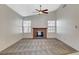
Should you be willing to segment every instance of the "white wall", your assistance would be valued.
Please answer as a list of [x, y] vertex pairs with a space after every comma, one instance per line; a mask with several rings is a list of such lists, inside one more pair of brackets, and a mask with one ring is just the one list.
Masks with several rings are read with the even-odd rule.
[[[57, 29], [58, 39], [59, 39], [72, 47], [78, 50], [79, 50], [79, 5], [77, 4], [78, 5], [72, 4], [74, 5], [68, 5], [64, 8], [62, 8], [62, 5], [57, 11]], [[77, 26], [77, 28], [74, 27]]]
[[21, 39], [22, 39], [22, 33], [20, 31], [21, 28], [20, 28], [22, 25], [22, 19], [20, 15], [19, 15], [15, 12], [5, 5], [0, 5], [0, 51], [1, 51], [13, 44]]
[[[24, 20], [31, 20], [32, 26], [32, 28], [47, 28], [48, 24], [48, 20], [56, 20], [55, 13], [56, 12], [50, 12], [52, 13], [40, 15], [36, 15], [25, 17]], [[24, 38], [33, 38], [32, 33], [33, 35], [32, 31], [31, 33], [26, 33], [24, 34]], [[47, 37], [50, 38], [55, 38], [56, 34], [54, 33], [48, 33]]]

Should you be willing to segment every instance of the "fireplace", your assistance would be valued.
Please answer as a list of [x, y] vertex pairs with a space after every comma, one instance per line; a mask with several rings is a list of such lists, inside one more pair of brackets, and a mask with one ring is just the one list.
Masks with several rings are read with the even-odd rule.
[[33, 28], [33, 38], [39, 38], [39, 39], [43, 38], [47, 38], [47, 28]]

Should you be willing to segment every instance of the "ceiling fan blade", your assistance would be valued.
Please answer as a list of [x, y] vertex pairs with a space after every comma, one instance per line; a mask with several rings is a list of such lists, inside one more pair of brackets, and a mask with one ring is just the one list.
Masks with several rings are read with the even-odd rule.
[[37, 9], [36, 9], [35, 10], [39, 12], [41, 11]]
[[48, 9], [44, 9], [46, 10], [41, 10], [44, 11], [48, 11]]
[[34, 13], [39, 13], [37, 12], [31, 12]]
[[42, 13], [48, 14], [48, 12], [43, 11]]

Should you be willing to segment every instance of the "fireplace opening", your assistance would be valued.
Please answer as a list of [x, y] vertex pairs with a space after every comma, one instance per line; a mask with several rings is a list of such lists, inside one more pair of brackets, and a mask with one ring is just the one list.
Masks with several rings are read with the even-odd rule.
[[47, 28], [33, 28], [33, 36], [34, 40], [36, 38], [42, 39], [43, 38], [47, 38]]
[[43, 32], [39, 31], [36, 32], [36, 37], [39, 38], [43, 38], [44, 35]]

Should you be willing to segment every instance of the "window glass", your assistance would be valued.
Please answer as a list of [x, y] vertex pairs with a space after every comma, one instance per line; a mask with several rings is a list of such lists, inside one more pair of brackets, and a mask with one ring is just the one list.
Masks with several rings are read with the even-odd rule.
[[52, 20], [48, 21], [48, 32], [55, 32], [56, 29], [55, 20]]
[[24, 33], [30, 33], [31, 31], [31, 21], [24, 21], [23, 23]]

